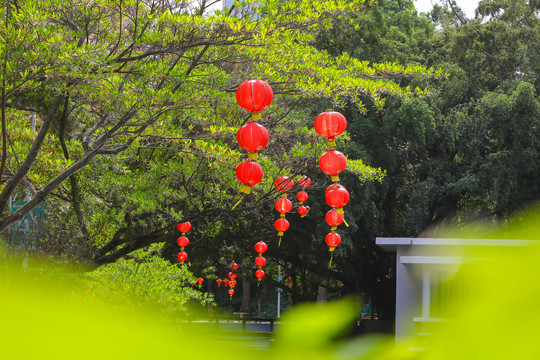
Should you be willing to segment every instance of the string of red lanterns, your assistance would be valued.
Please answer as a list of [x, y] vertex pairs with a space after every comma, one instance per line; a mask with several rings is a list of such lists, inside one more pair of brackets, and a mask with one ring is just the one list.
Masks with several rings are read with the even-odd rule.
[[189, 240], [186, 236], [185, 238], [186, 233], [190, 231], [191, 229], [191, 223], [189, 222], [184, 222], [177, 225], [177, 229], [181, 232], [182, 236], [181, 236], [177, 239], [177, 243], [181, 248], [181, 252], [177, 255], [178, 259], [183, 266], [184, 262], [188, 259], [188, 254], [184, 251], [185, 247], [189, 245]]
[[268, 250], [268, 246], [265, 242], [261, 241], [260, 241], [256, 243], [254, 247], [256, 252], [258, 253], [258, 257], [255, 258], [255, 263], [258, 267], [258, 271], [256, 269], [255, 276], [258, 280], [258, 284], [261, 284], [260, 283], [263, 277], [264, 279], [265, 273], [263, 269], [262, 271], [262, 267], [266, 264], [266, 259], [261, 255], [264, 253]]
[[274, 225], [278, 233], [279, 241], [278, 246], [280, 246], [282, 237], [284, 233], [289, 227], [289, 222], [285, 218], [286, 214], [292, 210], [292, 203], [287, 197], [287, 192], [293, 188], [294, 184], [293, 179], [287, 176], [279, 176], [274, 182], [274, 186], [276, 191], [282, 192], [281, 197], [277, 200], [275, 204], [275, 208], [280, 214], [280, 218], [276, 220]]
[[302, 176], [298, 181], [298, 185], [302, 187], [302, 191], [299, 192], [296, 197], [300, 204], [300, 205], [297, 211], [301, 217], [302, 219], [308, 213], [309, 209], [309, 207], [304, 205], [304, 202], [308, 200], [309, 196], [305, 189], [311, 185], [311, 179], [306, 176]]
[[230, 294], [230, 298], [231, 300], [235, 292], [234, 288], [237, 284], [236, 279], [238, 275], [235, 272], [238, 268], [239, 267], [237, 263], [234, 262], [229, 265], [232, 269], [228, 274], [229, 281], [228, 279], [226, 284], [225, 282], [226, 287], [227, 283], [230, 288], [228, 291], [229, 296]]

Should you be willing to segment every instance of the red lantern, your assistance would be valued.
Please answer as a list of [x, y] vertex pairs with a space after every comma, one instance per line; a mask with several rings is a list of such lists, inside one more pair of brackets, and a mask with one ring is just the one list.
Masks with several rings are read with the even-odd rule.
[[314, 127], [317, 133], [322, 136], [328, 138], [328, 146], [335, 146], [334, 138], [339, 135], [345, 130], [347, 126], [347, 122], [345, 118], [341, 113], [332, 111], [325, 111], [317, 116], [314, 123]]
[[274, 186], [276, 190], [285, 193], [289, 191], [294, 185], [294, 181], [290, 177], [286, 176], [279, 176], [274, 182]]
[[230, 280], [232, 281], [229, 281], [229, 286], [230, 288], [234, 288], [237, 284], [238, 283], [234, 280]]
[[[271, 104], [273, 97], [273, 92], [269, 84], [262, 80], [253, 79], [244, 82], [237, 87], [236, 96], [237, 103], [243, 108], [252, 112], [258, 112], [262, 111]], [[256, 120], [260, 118], [260, 114], [254, 114], [251, 119]]]
[[296, 197], [297, 199], [301, 204], [305, 201], [307, 201], [308, 197], [309, 197], [306, 191], [300, 191], [297, 195]]
[[339, 181], [338, 174], [342, 172], [346, 168], [347, 162], [346, 158], [341, 152], [334, 150], [329, 150], [324, 153], [319, 159], [319, 165], [322, 171], [326, 174], [331, 176], [332, 181]]
[[257, 151], [263, 149], [267, 144], [269, 140], [269, 136], [267, 131], [265, 127], [255, 122], [248, 122], [240, 128], [237, 134], [237, 140], [239, 145], [245, 150], [249, 152], [249, 159], [258, 159]]
[[234, 296], [235, 291], [232, 289], [231, 288], [228, 292], [228, 293], [232, 299], [233, 294]]
[[220, 287], [223, 281], [222, 280], [218, 278], [216, 281], [216, 282], [218, 286], [219, 287]]
[[184, 247], [188, 246], [189, 242], [188, 238], [184, 236], [182, 236], [177, 239], [177, 243], [181, 248], [183, 251]]
[[343, 214], [343, 206], [347, 205], [350, 199], [350, 196], [348, 192], [345, 187], [339, 184], [332, 184], [327, 188], [325, 193], [327, 202], [330, 207], [335, 208], [338, 214]]
[[286, 198], [279, 198], [275, 204], [275, 209], [283, 215], [291, 211], [292, 207], [292, 202]]
[[203, 278], [198, 278], [197, 281], [198, 285], [202, 285], [203, 281], [204, 281]]
[[178, 255], [178, 260], [183, 264], [188, 258], [188, 257], [187, 253], [182, 251]]
[[234, 272], [230, 272], [229, 271], [228, 276], [230, 279], [234, 279], [237, 278], [237, 274], [233, 273]]
[[329, 251], [334, 251], [336, 246], [337, 247], [340, 244], [341, 240], [341, 236], [338, 234], [334, 232], [333, 232], [326, 234], [325, 240], [326, 244], [330, 247]]
[[325, 217], [326, 222], [331, 226], [331, 230], [336, 230], [338, 226], [342, 224], [344, 220], [344, 215], [342, 214], [337, 213], [336, 209], [330, 209], [332, 210], [328, 211]]
[[302, 218], [308, 213], [309, 209], [308, 207], [304, 206], [300, 206], [298, 209], [299, 216], [300, 214]]
[[252, 186], [254, 186], [262, 180], [263, 176], [263, 171], [259, 164], [254, 161], [249, 160], [239, 164], [236, 170], [236, 177], [244, 184], [240, 190], [242, 192], [249, 194]]
[[310, 178], [306, 176], [302, 176], [298, 181], [298, 185], [302, 187], [302, 188], [306, 188], [310, 186], [311, 184], [311, 180]]
[[284, 218], [280, 218], [275, 221], [275, 228], [278, 232], [278, 236], [283, 236], [283, 234], [289, 227], [289, 222]]
[[265, 273], [262, 269], [258, 269], [255, 273], [256, 278], [259, 279], [260, 282], [265, 275]]
[[261, 255], [255, 258], [255, 264], [259, 267], [265, 266], [266, 262], [266, 259], [262, 256]]
[[226, 286], [228, 285], [229, 281], [230, 280], [226, 278], [224, 279], [223, 280], [223, 285]]
[[238, 270], [238, 264], [236, 263], [231, 263], [230, 266], [232, 268], [235, 270]]
[[254, 248], [257, 253], [261, 254], [267, 251], [268, 247], [267, 244], [261, 241], [257, 243], [256, 243]]
[[191, 230], [191, 226], [190, 222], [184, 222], [177, 225], [178, 230], [184, 235]]

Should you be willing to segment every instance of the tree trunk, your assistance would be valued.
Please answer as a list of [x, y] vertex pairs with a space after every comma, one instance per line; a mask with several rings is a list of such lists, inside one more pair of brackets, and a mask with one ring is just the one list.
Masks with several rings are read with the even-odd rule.
[[250, 313], [250, 302], [251, 298], [250, 293], [251, 281], [248, 279], [243, 279], [243, 293], [242, 302], [240, 308], [240, 312]]
[[326, 302], [327, 298], [327, 288], [321, 285], [319, 285], [318, 289], [318, 293], [317, 302], [322, 303], [322, 302]]

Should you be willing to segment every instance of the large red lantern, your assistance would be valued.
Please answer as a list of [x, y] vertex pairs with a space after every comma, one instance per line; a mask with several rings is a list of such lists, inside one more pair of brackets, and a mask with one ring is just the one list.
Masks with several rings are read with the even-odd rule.
[[237, 87], [236, 96], [237, 103], [243, 108], [253, 113], [251, 118], [255, 121], [261, 118], [259, 112], [262, 111], [271, 104], [273, 97], [273, 92], [269, 84], [262, 80], [253, 79], [244, 82]]
[[327, 202], [330, 207], [335, 208], [338, 214], [343, 214], [343, 206], [347, 205], [350, 199], [350, 196], [348, 192], [345, 187], [339, 184], [332, 184], [327, 188], [325, 193]]
[[265, 275], [265, 272], [261, 269], [258, 269], [255, 273], [256, 278], [257, 278], [260, 282]]
[[300, 206], [298, 209], [298, 211], [299, 215], [303, 218], [308, 213], [309, 209], [308, 207], [304, 206]]
[[188, 257], [187, 253], [182, 251], [178, 255], [178, 259], [181, 263], [182, 265], [188, 258]]
[[334, 150], [327, 150], [319, 159], [319, 165], [322, 171], [326, 174], [331, 176], [332, 181], [339, 181], [338, 174], [342, 172], [346, 168], [347, 162], [346, 158], [341, 152]]
[[331, 231], [336, 230], [338, 226], [342, 224], [344, 220], [344, 215], [342, 214], [337, 213], [336, 209], [330, 209], [332, 210], [328, 211], [325, 217], [326, 222], [331, 226]]
[[198, 285], [202, 285], [203, 281], [204, 281], [203, 278], [198, 278], [197, 281]]
[[330, 247], [329, 251], [331, 252], [335, 250], [335, 246], [336, 247], [340, 244], [341, 240], [341, 236], [338, 234], [334, 232], [333, 232], [326, 234], [325, 240], [326, 244]]
[[274, 186], [276, 190], [285, 193], [289, 191], [294, 185], [294, 183], [293, 179], [287, 176], [279, 176], [274, 182]]
[[298, 185], [305, 189], [311, 185], [311, 179], [309, 177], [305, 176], [301, 176], [298, 181]]
[[259, 255], [259, 256], [255, 258], [255, 263], [259, 268], [265, 265], [266, 263], [266, 259], [261, 255]]
[[347, 126], [347, 122], [345, 118], [341, 113], [332, 111], [325, 111], [317, 116], [314, 123], [314, 127], [317, 133], [322, 136], [328, 138], [328, 146], [335, 146], [334, 138], [339, 135], [345, 130]]
[[244, 193], [249, 194], [252, 186], [254, 186], [262, 180], [263, 176], [263, 171], [259, 164], [254, 161], [249, 160], [239, 164], [236, 170], [236, 174], [237, 178], [241, 181], [243, 185], [240, 191]]
[[297, 195], [296, 197], [298, 201], [302, 204], [303, 202], [307, 201], [308, 197], [309, 197], [306, 191], [300, 191]]
[[283, 234], [289, 227], [289, 222], [284, 218], [280, 218], [275, 221], [275, 227], [278, 232], [278, 236], [283, 236]]
[[275, 209], [282, 214], [282, 216], [292, 210], [292, 202], [286, 198], [281, 198], [277, 200], [275, 204]]
[[181, 248], [181, 250], [184, 250], [185, 247], [188, 246], [189, 242], [188, 238], [184, 236], [182, 236], [177, 239], [177, 243]]
[[255, 122], [248, 122], [240, 128], [237, 134], [237, 140], [239, 145], [245, 150], [249, 152], [248, 159], [257, 159], [258, 157], [257, 151], [261, 150], [267, 145], [269, 140], [269, 136], [267, 131], [265, 127]]
[[257, 242], [254, 247], [256, 252], [260, 254], [264, 253], [267, 251], [268, 247], [268, 245], [262, 241], [258, 242]]
[[191, 226], [190, 222], [184, 222], [177, 225], [178, 230], [184, 235], [191, 230]]

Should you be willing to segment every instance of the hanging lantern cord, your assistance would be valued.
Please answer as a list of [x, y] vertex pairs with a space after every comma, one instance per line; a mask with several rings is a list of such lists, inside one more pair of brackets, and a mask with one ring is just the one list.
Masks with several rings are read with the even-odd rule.
[[333, 256], [333, 252], [331, 252], [331, 256], [328, 267], [330, 269], [332, 262]]
[[279, 241], [278, 242], [278, 247], [280, 247], [282, 237], [278, 237]]
[[343, 218], [343, 223], [347, 226], [345, 227], [349, 227], [348, 223], [345, 221], [345, 218]]

